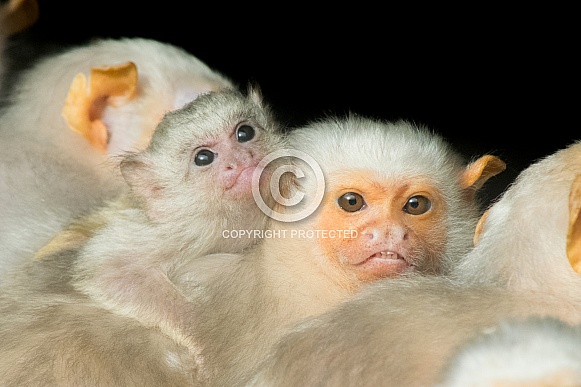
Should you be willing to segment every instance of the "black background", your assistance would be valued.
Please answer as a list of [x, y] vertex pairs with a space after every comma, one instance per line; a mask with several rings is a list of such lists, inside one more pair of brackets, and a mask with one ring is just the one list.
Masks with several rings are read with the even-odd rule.
[[10, 52], [20, 70], [40, 55], [71, 45], [82, 44], [95, 37], [146, 37], [180, 46], [243, 86], [249, 79], [260, 85], [265, 96], [283, 121], [292, 127], [327, 114], [343, 114], [350, 111], [367, 116], [390, 120], [402, 118], [423, 124], [440, 133], [469, 159], [489, 152], [500, 156], [507, 164], [507, 170], [486, 185], [484, 200], [493, 199], [530, 163], [581, 138], [578, 124], [572, 120], [579, 104], [577, 80], [579, 39], [573, 34], [578, 22], [573, 20], [573, 9], [521, 8], [517, 9], [491, 8], [428, 7], [413, 9], [396, 9], [388, 4], [374, 9], [358, 3], [302, 6], [292, 3], [265, 4], [259, 7], [240, 2], [234, 7], [225, 3], [173, 2], [155, 2], [148, 4], [136, 1], [94, 2], [39, 0], [40, 18], [34, 26], [15, 37], [16, 46]]

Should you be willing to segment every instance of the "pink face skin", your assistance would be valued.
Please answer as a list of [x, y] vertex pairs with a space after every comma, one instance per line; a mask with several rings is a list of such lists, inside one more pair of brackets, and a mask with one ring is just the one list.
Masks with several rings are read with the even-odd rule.
[[218, 192], [231, 199], [241, 199], [252, 195], [252, 176], [258, 164], [266, 154], [260, 145], [258, 139], [261, 134], [259, 129], [247, 124], [239, 124], [233, 132], [218, 139], [213, 143], [196, 149], [193, 162], [200, 168], [211, 168], [214, 177], [213, 181], [217, 184]]
[[256, 152], [250, 144], [244, 143], [235, 143], [227, 141], [216, 145], [213, 149], [216, 154], [214, 167], [217, 171], [217, 176], [216, 181], [225, 194], [235, 196], [243, 196], [251, 192], [251, 184], [253, 172], [263, 156], [257, 157]]

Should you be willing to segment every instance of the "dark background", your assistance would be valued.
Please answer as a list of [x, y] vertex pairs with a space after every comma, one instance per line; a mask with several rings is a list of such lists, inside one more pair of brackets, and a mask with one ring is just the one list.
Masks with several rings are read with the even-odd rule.
[[484, 200], [492, 200], [530, 163], [581, 138], [579, 127], [572, 117], [579, 104], [577, 76], [580, 62], [575, 56], [579, 48], [573, 9], [521, 8], [512, 10], [500, 8], [446, 9], [441, 7], [401, 10], [384, 4], [381, 8], [370, 8], [360, 4], [302, 7], [288, 3], [267, 4], [258, 8], [244, 3], [234, 8], [226, 3], [154, 2], [147, 5], [139, 1], [93, 2], [39, 0], [40, 18], [34, 26], [15, 37], [16, 46], [9, 51], [16, 60], [16, 69], [24, 68], [39, 56], [72, 45], [82, 44], [95, 37], [146, 37], [181, 46], [210, 66], [242, 85], [251, 79], [260, 85], [267, 100], [285, 123], [295, 127], [326, 114], [343, 114], [350, 111], [363, 115], [390, 120], [402, 118], [423, 124], [440, 133], [469, 159], [489, 152], [499, 156], [507, 163], [508, 169], [485, 185]]

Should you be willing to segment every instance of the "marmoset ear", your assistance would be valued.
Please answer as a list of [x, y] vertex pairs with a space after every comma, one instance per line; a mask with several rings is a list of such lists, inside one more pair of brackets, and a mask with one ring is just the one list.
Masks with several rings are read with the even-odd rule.
[[482, 215], [478, 221], [476, 227], [473, 239], [473, 243], [475, 247], [478, 244], [479, 240], [484, 228], [484, 224], [488, 215], [489, 210], [486, 210]]
[[70, 87], [63, 109], [62, 114], [70, 129], [84, 136], [93, 147], [103, 152], [107, 151], [107, 146], [109, 139], [109, 131], [102, 119], [104, 109], [108, 106], [120, 106], [133, 98], [137, 87], [138, 77], [137, 67], [132, 61], [120, 65], [107, 67], [91, 68], [88, 85], [86, 75], [80, 72], [74, 79]]
[[460, 186], [465, 190], [466, 194], [469, 199], [473, 198], [477, 190], [481, 188], [488, 179], [502, 172], [506, 169], [506, 164], [498, 157], [491, 155], [485, 155], [470, 163], [465, 170], [461, 177]]
[[580, 215], [581, 207], [581, 174], [573, 181], [569, 197], [569, 224], [567, 238], [567, 253], [568, 259], [572, 267], [577, 273], [581, 273], [581, 219]]

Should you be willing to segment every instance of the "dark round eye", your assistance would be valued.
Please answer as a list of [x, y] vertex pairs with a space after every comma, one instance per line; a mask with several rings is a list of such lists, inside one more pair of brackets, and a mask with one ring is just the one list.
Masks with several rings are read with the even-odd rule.
[[255, 137], [255, 129], [252, 127], [248, 125], [242, 125], [237, 129], [236, 133], [237, 141], [241, 143], [250, 141], [251, 140]]
[[340, 207], [344, 210], [348, 212], [355, 212], [360, 210], [366, 204], [362, 196], [353, 192], [349, 192], [344, 194], [338, 198], [338, 203]]
[[204, 166], [208, 165], [212, 163], [215, 157], [215, 155], [212, 151], [207, 149], [202, 149], [204, 150], [200, 150], [195, 156], [194, 159], [194, 163], [198, 166]]
[[420, 215], [425, 213], [431, 209], [431, 201], [424, 196], [418, 195], [412, 197], [408, 199], [407, 203], [403, 206], [403, 211], [412, 215]]

